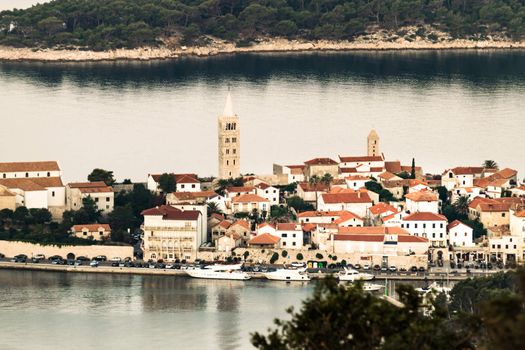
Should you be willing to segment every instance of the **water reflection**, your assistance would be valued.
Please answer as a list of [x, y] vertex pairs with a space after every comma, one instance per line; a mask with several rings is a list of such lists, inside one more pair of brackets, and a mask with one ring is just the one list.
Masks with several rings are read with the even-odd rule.
[[460, 80], [471, 88], [503, 85], [509, 83], [522, 85], [525, 74], [525, 50], [458, 50], [456, 51], [430, 51], [323, 53], [278, 54], [244, 54], [206, 58], [185, 58], [177, 60], [140, 62], [56, 63], [40, 63], [6, 62], [0, 63], [0, 76], [20, 79], [50, 87], [58, 86], [67, 81], [79, 87], [95, 85], [101, 88], [139, 88], [146, 89], [152, 86], [184, 87], [186, 83], [204, 83], [208, 85], [217, 86], [227, 83], [248, 82], [252, 84], [264, 85], [275, 79], [317, 81], [321, 83], [357, 80], [371, 84], [406, 81], [427, 84], [434, 79], [443, 82]]

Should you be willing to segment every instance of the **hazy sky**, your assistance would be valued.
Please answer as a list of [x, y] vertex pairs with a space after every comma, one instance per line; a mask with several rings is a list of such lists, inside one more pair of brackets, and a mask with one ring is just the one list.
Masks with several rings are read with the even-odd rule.
[[0, 11], [3, 10], [7, 10], [15, 8], [26, 8], [38, 3], [42, 3], [50, 1], [51, 0], [0, 0]]

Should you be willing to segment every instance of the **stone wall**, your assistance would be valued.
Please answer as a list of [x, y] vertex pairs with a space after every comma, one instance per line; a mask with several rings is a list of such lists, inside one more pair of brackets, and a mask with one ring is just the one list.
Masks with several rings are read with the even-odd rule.
[[[306, 262], [310, 260], [317, 261], [326, 261], [328, 264], [340, 262], [344, 260], [349, 264], [368, 264], [371, 266], [382, 264], [383, 254], [374, 255], [357, 253], [343, 254], [335, 254], [320, 250], [310, 250], [304, 249], [300, 250], [284, 249], [270, 249], [248, 248], [236, 248], [234, 252], [236, 256], [242, 257], [244, 252], [248, 251], [249, 255], [246, 261], [254, 263], [268, 263], [274, 253], [278, 253], [279, 259], [274, 263], [279, 264], [290, 264], [293, 262]], [[415, 255], [407, 256], [401, 255], [397, 256], [388, 256], [388, 265], [409, 269], [413, 266], [427, 268], [427, 255]], [[223, 260], [232, 255], [231, 253], [213, 252], [198, 252], [198, 258], [208, 261], [215, 260]], [[302, 260], [297, 259], [298, 252], [304, 256]], [[283, 251], [287, 251], [287, 257], [282, 256]], [[317, 258], [317, 254], [321, 254], [323, 258]]]
[[115, 257], [119, 257], [123, 259], [127, 257], [133, 257], [133, 246], [120, 246], [94, 245], [82, 246], [64, 245], [60, 246], [56, 245], [42, 245], [23, 242], [6, 241], [0, 240], [0, 253], [4, 254], [7, 257], [13, 257], [19, 254], [24, 254], [30, 257], [39, 254], [43, 254], [47, 257], [55, 255], [59, 255], [65, 258], [71, 253], [75, 255], [75, 257], [82, 256], [90, 258], [100, 255], [105, 255], [109, 259]]

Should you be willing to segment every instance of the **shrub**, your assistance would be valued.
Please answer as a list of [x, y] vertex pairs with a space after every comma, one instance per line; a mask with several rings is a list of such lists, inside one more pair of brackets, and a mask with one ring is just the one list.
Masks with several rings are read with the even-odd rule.
[[316, 256], [317, 259], [323, 259], [324, 257], [321, 253], [317, 253]]
[[303, 257], [302, 253], [298, 253], [296, 257], [297, 260], [303, 260], [304, 257]]
[[273, 253], [272, 257], [270, 259], [270, 263], [272, 264], [276, 262], [279, 258], [279, 257], [278, 253]]
[[343, 266], [346, 266], [347, 264], [347, 262], [344, 258], [341, 262], [342, 267]]
[[246, 250], [243, 254], [244, 260], [246, 260], [250, 253], [247, 251]]
[[286, 258], [288, 254], [289, 253], [285, 250], [281, 252], [283, 253], [281, 254], [283, 258]]
[[331, 257], [333, 261], [337, 261], [337, 256], [333, 256]]

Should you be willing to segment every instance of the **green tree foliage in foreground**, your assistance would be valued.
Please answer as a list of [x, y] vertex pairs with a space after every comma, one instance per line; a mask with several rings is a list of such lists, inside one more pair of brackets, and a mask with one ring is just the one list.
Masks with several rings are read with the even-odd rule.
[[[101, 50], [124, 47], [138, 47], [158, 44], [161, 37], [179, 37], [185, 43], [203, 42], [203, 36], [210, 35], [223, 39], [244, 43], [262, 36], [277, 36], [310, 39], [351, 39], [369, 29], [396, 29], [402, 26], [430, 24], [457, 37], [477, 35], [481, 37], [496, 33], [502, 33], [515, 38], [521, 38], [525, 33], [525, 2], [515, 0], [464, 0], [460, 1], [442, 0], [267, 0], [137, 0], [130, 1], [111, 0], [57, 0], [22, 10], [4, 11], [0, 13], [0, 44], [15, 46], [42, 46], [69, 45]], [[12, 22], [16, 28], [10, 30]]]
[[[338, 284], [336, 280], [329, 278], [318, 284], [312, 297], [304, 301], [299, 312], [289, 309], [291, 321], [275, 320], [276, 329], [270, 330], [267, 335], [256, 333], [252, 335], [252, 344], [259, 349], [285, 350], [305, 349], [348, 350], [389, 349], [420, 350], [481, 349], [505, 350], [525, 348], [525, 339], [522, 335], [525, 323], [525, 272], [521, 270], [516, 273], [501, 273], [490, 277], [470, 279], [459, 283], [454, 287], [450, 306], [444, 295], [439, 295], [424, 303], [420, 295], [409, 285], [400, 285], [397, 291], [403, 307], [396, 306], [374, 295], [364, 292], [360, 285], [346, 286]], [[470, 311], [464, 308], [467, 304], [476, 306]]]
[[252, 344], [260, 349], [367, 349], [435, 349], [474, 349], [465, 332], [459, 327], [452, 327], [448, 324], [446, 311], [437, 306], [430, 316], [425, 315], [421, 298], [412, 287], [401, 285], [398, 290], [400, 300], [405, 306], [401, 308], [362, 290], [361, 285], [349, 286], [340, 285], [335, 279], [330, 278], [319, 283], [316, 287], [313, 297], [304, 302], [300, 311], [288, 310], [292, 317], [290, 321], [276, 320], [277, 329], [273, 330], [266, 336], [256, 333], [252, 337]]

